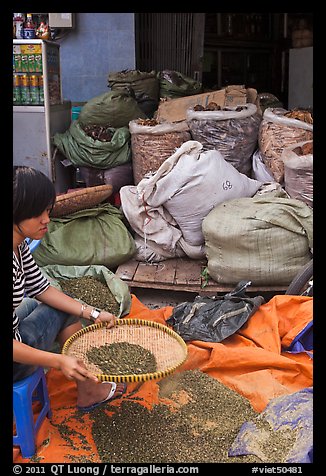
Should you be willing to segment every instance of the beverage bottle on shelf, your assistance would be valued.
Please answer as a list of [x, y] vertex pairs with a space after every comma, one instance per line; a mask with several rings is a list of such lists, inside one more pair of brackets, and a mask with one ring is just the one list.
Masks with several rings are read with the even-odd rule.
[[39, 104], [42, 105], [44, 104], [44, 94], [43, 79], [43, 75], [40, 75], [38, 79], [39, 85]]
[[38, 75], [34, 74], [32, 74], [29, 79], [30, 83], [30, 103], [33, 104], [38, 105], [40, 104], [39, 89], [39, 82]]
[[26, 39], [35, 39], [36, 37], [36, 26], [34, 22], [33, 23], [33, 18], [31, 13], [27, 13], [26, 16], [26, 20], [23, 27], [23, 38]]
[[21, 100], [21, 104], [28, 105], [32, 104], [31, 103], [30, 88], [30, 86], [29, 74], [24, 74], [20, 76], [20, 88]]
[[13, 77], [13, 103], [14, 105], [18, 105], [21, 104], [21, 96], [20, 81], [20, 77], [18, 74], [14, 74]]
[[18, 39], [22, 39], [23, 37], [23, 31], [24, 19], [24, 15], [21, 13], [14, 13], [13, 18], [13, 20], [15, 28], [15, 38]]

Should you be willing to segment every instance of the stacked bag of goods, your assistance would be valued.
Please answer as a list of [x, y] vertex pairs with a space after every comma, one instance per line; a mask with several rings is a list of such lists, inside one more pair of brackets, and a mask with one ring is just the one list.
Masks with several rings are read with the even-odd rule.
[[[101, 265], [113, 269], [131, 258], [136, 250], [134, 240], [125, 223], [125, 219], [121, 211], [109, 203], [102, 203], [96, 206], [76, 211], [63, 216], [52, 218], [48, 226], [48, 231], [33, 254], [35, 260], [39, 266], [55, 265], [76, 266]], [[103, 185], [99, 187], [110, 187]], [[72, 246], [67, 246], [68, 242]]]
[[189, 128], [185, 122], [173, 123], [159, 123], [153, 119], [139, 119], [129, 122], [129, 130], [131, 134], [131, 145], [134, 183], [137, 185], [144, 176], [155, 173], [163, 162], [179, 147], [185, 142], [191, 139]]
[[296, 198], [303, 201], [313, 208], [313, 141], [306, 141], [284, 148], [281, 157], [284, 163], [284, 188], [291, 198]]
[[254, 286], [263, 285], [269, 286], [276, 285], [288, 285], [305, 264], [311, 259], [313, 246], [313, 209], [300, 200], [289, 198], [284, 190], [280, 186], [279, 190], [263, 193], [259, 192], [253, 197], [244, 197], [226, 202], [215, 207], [204, 219], [202, 228], [205, 237], [206, 253], [208, 261], [208, 273], [216, 282], [226, 284], [235, 284], [242, 280], [250, 280]]
[[137, 101], [126, 92], [118, 91], [112, 91], [92, 98], [82, 107], [77, 119], [72, 122], [68, 130], [63, 133], [56, 133], [53, 140], [54, 144], [66, 158], [64, 162], [66, 166], [71, 165], [80, 169], [87, 186], [109, 184], [113, 185], [113, 198], [122, 186], [133, 182], [131, 158], [130, 135], [128, 125], [130, 120], [141, 117], [146, 117], [138, 106]]
[[90, 124], [105, 125], [109, 124], [112, 128], [128, 127], [129, 122], [134, 119], [148, 117], [140, 108], [135, 98], [133, 98], [127, 91], [113, 90], [112, 91], [101, 94], [91, 99], [82, 107], [78, 120], [81, 124], [85, 125]]
[[130, 134], [128, 126], [130, 120], [141, 117], [145, 117], [139, 108], [136, 101], [126, 93], [120, 92], [110, 92], [98, 96], [90, 100], [83, 106], [77, 119], [72, 122], [68, 130], [63, 133], [55, 133], [53, 141], [63, 155], [67, 158], [70, 163], [76, 167], [87, 166], [99, 169], [106, 169], [121, 165], [131, 160], [130, 141]]
[[146, 116], [146, 117], [151, 118], [158, 107], [159, 97], [159, 91], [160, 85], [155, 71], [147, 72], [142, 72], [138, 70], [126, 70], [121, 70], [123, 71], [109, 73], [108, 78], [108, 85], [112, 91], [122, 92], [126, 92], [136, 100], [139, 107]]
[[[186, 255], [191, 258], [196, 259], [205, 257], [204, 237], [202, 231], [202, 222], [205, 217], [216, 205], [236, 198], [253, 196], [261, 186], [261, 182], [254, 180], [239, 172], [216, 150], [203, 151], [203, 145], [196, 141], [186, 141], [171, 156], [164, 161], [155, 174], [150, 177], [145, 177], [135, 186], [122, 187], [120, 192], [122, 209], [132, 228], [138, 236], [136, 243], [139, 252], [134, 256], [140, 261], [146, 261], [149, 256], [154, 257], [153, 250], [156, 254], [155, 261]], [[139, 251], [140, 236], [144, 240], [142, 250], [149, 250], [145, 257]]]
[[205, 150], [216, 149], [223, 155], [224, 159], [232, 165], [240, 172], [250, 177], [252, 168], [252, 155], [257, 146], [258, 134], [261, 119], [261, 115], [257, 113], [257, 109], [256, 105], [249, 103], [242, 105], [231, 107], [221, 107], [214, 103], [209, 103], [206, 107], [200, 106], [196, 106], [187, 110], [187, 121], [193, 139], [203, 144]]
[[[133, 172], [129, 154], [126, 156], [127, 162], [112, 167], [108, 164], [107, 168], [99, 168], [92, 166], [80, 166], [79, 169], [82, 177], [87, 187], [92, 187], [102, 185], [112, 185], [112, 197], [110, 201], [115, 204], [120, 205], [119, 194], [120, 188], [125, 185], [132, 184], [133, 182]], [[89, 124], [82, 127], [85, 133], [94, 140], [94, 144], [98, 144], [98, 141], [105, 143], [111, 142], [114, 134], [115, 130], [109, 127], [93, 124]]]
[[294, 109], [291, 112], [281, 108], [267, 108], [264, 112], [262, 121], [260, 125], [258, 137], [259, 150], [263, 161], [277, 182], [283, 183], [284, 179], [284, 163], [281, 156], [284, 149], [297, 143], [313, 140], [313, 120], [312, 113], [307, 110]]
[[76, 167], [86, 166], [101, 169], [111, 168], [125, 163], [130, 161], [130, 135], [128, 127], [113, 128], [109, 125], [100, 126], [105, 130], [105, 135], [111, 139], [103, 140], [103, 137], [99, 139], [94, 139], [91, 135], [90, 128], [93, 132], [96, 127], [96, 123], [84, 125], [77, 119], [71, 123], [70, 128], [63, 133], [56, 133], [53, 140], [54, 144], [66, 158], [65, 165], [72, 165]]
[[202, 92], [202, 83], [191, 78], [177, 71], [169, 70], [162, 70], [157, 75], [160, 89], [159, 90], [159, 94], [160, 98], [167, 98], [172, 99], [184, 97], [198, 94]]
[[283, 108], [283, 105], [281, 101], [274, 95], [270, 93], [264, 92], [257, 94], [257, 106], [258, 112], [262, 115], [267, 108]]

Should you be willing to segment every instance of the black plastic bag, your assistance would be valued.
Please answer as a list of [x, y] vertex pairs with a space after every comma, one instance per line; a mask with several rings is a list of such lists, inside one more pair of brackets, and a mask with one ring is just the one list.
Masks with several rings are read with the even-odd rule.
[[222, 296], [204, 297], [197, 296], [193, 302], [187, 302], [181, 303], [175, 307], [172, 315], [166, 322], [173, 327], [174, 331], [178, 333], [185, 341], [198, 340], [210, 342], [221, 342], [241, 328], [245, 323], [266, 300], [261, 296], [249, 297], [245, 294], [247, 287], [252, 283], [249, 281], [242, 281], [237, 284], [234, 290]]

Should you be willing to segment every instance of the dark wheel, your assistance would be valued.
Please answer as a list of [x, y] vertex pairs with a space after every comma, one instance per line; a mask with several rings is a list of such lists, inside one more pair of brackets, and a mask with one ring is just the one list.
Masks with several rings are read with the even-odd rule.
[[302, 295], [313, 296], [313, 286], [312, 282], [313, 278], [313, 259], [310, 260], [294, 278], [288, 287], [285, 293], [287, 295]]

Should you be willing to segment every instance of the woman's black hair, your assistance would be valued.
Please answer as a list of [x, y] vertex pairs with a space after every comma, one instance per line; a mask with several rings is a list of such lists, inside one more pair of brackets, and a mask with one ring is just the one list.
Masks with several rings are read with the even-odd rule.
[[30, 167], [24, 166], [13, 166], [13, 223], [18, 225], [23, 220], [39, 216], [48, 208], [52, 209], [54, 205], [56, 197], [55, 187], [49, 178], [40, 171]]

